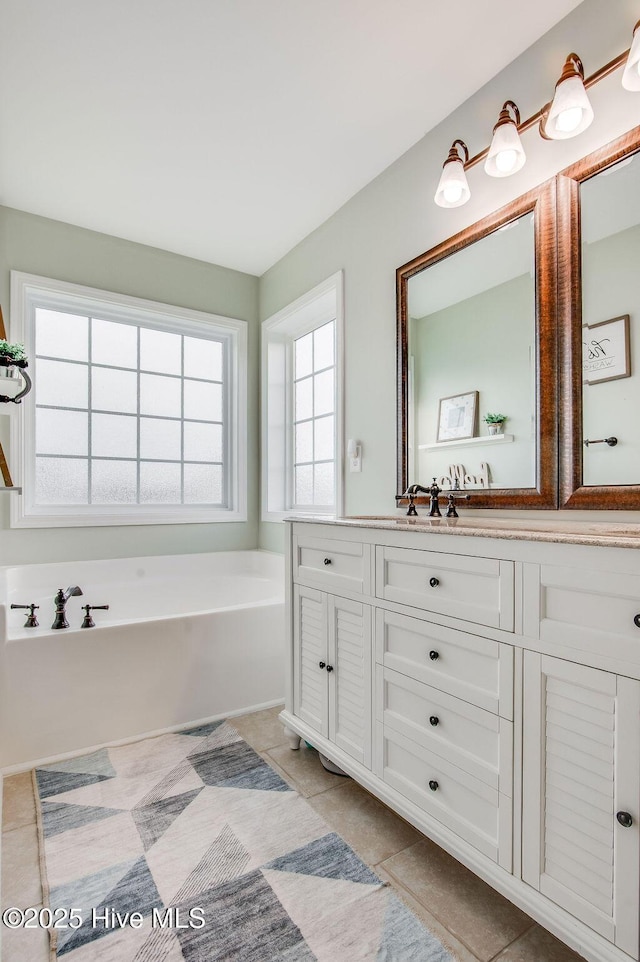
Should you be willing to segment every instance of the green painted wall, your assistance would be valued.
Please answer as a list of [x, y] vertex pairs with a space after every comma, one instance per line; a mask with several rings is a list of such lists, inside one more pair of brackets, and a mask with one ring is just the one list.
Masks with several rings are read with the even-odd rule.
[[[249, 323], [248, 420], [248, 522], [237, 523], [47, 529], [9, 529], [9, 498], [20, 495], [0, 494], [0, 564], [255, 548], [257, 541], [259, 476], [258, 419], [259, 341], [257, 277], [8, 208], [0, 207], [0, 301], [10, 335], [9, 271], [17, 270], [184, 307], [242, 319]], [[10, 416], [0, 415], [0, 440], [11, 464], [9, 438]]]

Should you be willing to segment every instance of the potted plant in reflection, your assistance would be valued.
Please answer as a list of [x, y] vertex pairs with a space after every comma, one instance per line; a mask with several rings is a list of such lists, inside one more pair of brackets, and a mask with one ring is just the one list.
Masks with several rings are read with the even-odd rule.
[[0, 339], [0, 401], [19, 401], [22, 396], [27, 393], [31, 386], [31, 382], [24, 369], [28, 366], [28, 359], [23, 345], [19, 343], [11, 343], [4, 339]]
[[507, 416], [499, 413], [487, 413], [483, 419], [487, 425], [489, 435], [495, 436], [503, 433], [504, 423], [507, 419]]

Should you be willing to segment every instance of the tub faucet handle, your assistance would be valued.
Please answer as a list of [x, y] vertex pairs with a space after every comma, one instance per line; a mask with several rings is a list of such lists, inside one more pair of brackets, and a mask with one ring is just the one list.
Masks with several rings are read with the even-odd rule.
[[27, 617], [24, 627], [29, 628], [38, 626], [38, 621], [35, 615], [35, 610], [39, 610], [39, 606], [34, 603], [26, 605], [16, 604], [12, 603], [10, 607], [13, 609], [28, 609], [30, 613]]
[[90, 605], [88, 604], [82, 607], [85, 612], [85, 616], [81, 625], [81, 628], [90, 628], [95, 627], [95, 623], [90, 613], [93, 610], [109, 610], [109, 605]]

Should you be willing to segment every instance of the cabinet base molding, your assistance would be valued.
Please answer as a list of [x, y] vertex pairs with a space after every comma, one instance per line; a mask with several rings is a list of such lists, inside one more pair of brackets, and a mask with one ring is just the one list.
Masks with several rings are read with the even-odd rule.
[[312, 727], [285, 709], [280, 713], [279, 718], [284, 727], [288, 743], [293, 751], [299, 747], [301, 739], [306, 741], [336, 764], [368, 791], [468, 868], [537, 922], [590, 962], [631, 962], [632, 957], [614, 946], [546, 898], [519, 878], [515, 877], [460, 838], [388, 785], [324, 736], [320, 736]]

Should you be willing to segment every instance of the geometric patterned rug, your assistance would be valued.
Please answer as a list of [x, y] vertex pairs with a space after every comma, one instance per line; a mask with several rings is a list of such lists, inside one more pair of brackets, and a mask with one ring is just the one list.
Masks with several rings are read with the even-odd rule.
[[96, 752], [36, 769], [45, 899], [52, 910], [76, 910], [65, 928], [52, 929], [52, 958], [74, 962], [248, 962], [453, 962], [453, 957], [336, 833], [242, 738], [230, 722], [219, 722]]

